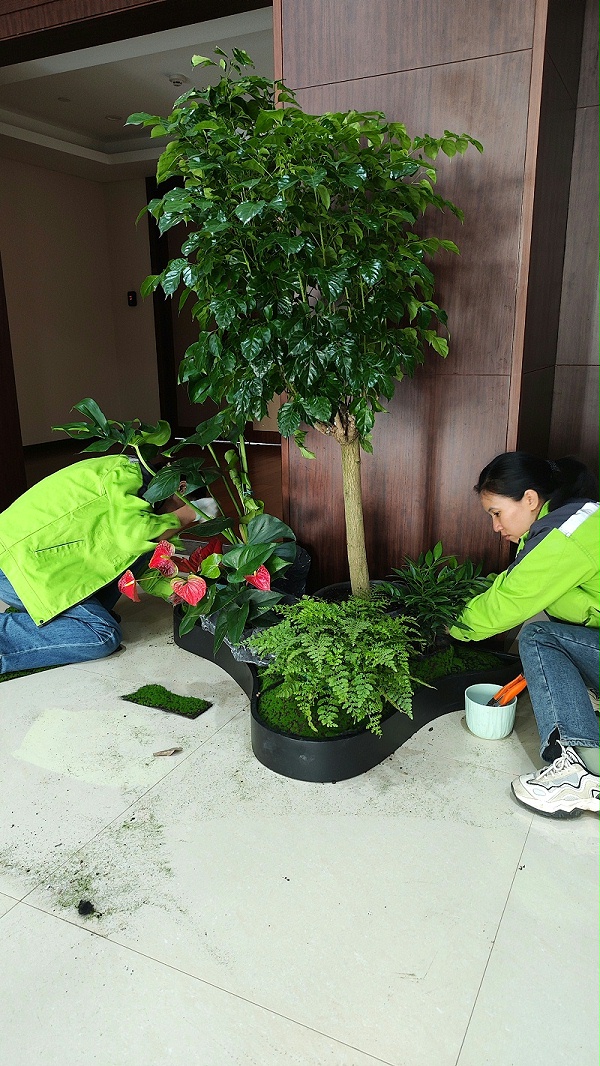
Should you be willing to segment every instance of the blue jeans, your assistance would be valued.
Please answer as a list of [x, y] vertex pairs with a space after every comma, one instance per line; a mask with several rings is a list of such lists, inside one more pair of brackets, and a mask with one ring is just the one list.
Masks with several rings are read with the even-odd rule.
[[588, 688], [598, 694], [600, 662], [598, 629], [552, 621], [531, 622], [524, 627], [519, 638], [519, 652], [541, 740], [540, 752], [543, 759], [551, 762], [559, 753], [556, 747], [557, 738], [564, 745], [587, 747], [599, 747], [599, 729], [598, 720], [590, 699]]
[[120, 625], [109, 612], [120, 596], [115, 582], [39, 627], [33, 621], [5, 575], [0, 570], [0, 599], [18, 611], [0, 613], [0, 673], [76, 663], [106, 657], [119, 647], [122, 637]]

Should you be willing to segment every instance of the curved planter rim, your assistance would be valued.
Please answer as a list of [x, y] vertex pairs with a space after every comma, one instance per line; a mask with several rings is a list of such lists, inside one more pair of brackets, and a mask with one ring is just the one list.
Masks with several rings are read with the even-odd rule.
[[253, 751], [257, 759], [272, 771], [294, 779], [324, 783], [344, 780], [362, 774], [387, 758], [420, 729], [437, 718], [464, 707], [464, 691], [469, 685], [488, 681], [503, 685], [522, 670], [518, 656], [498, 653], [499, 666], [490, 670], [451, 675], [438, 680], [434, 689], [418, 687], [413, 698], [413, 718], [396, 709], [382, 719], [382, 738], [367, 729], [330, 738], [305, 738], [273, 729], [261, 720], [255, 705], [257, 697], [257, 673], [255, 665], [236, 660], [224, 644], [215, 656], [213, 636], [199, 625], [181, 638], [179, 634], [179, 617], [174, 610], [174, 640], [177, 645], [218, 665], [247, 693], [251, 703], [251, 739]]

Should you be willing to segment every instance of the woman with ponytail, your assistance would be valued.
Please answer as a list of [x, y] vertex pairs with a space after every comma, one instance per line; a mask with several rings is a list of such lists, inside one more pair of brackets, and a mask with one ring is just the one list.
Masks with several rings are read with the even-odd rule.
[[570, 457], [551, 462], [520, 452], [500, 454], [482, 470], [475, 489], [485, 510], [492, 518], [493, 531], [518, 546], [516, 557], [505, 572], [498, 575], [489, 589], [469, 602], [449, 634], [459, 640], [481, 640], [506, 631], [545, 611], [549, 620], [530, 622], [519, 635], [519, 651], [540, 735], [542, 759], [551, 764], [536, 773], [520, 776], [511, 785], [517, 801], [539, 813], [555, 817], [576, 817], [584, 811], [600, 811], [598, 718], [589, 691], [597, 696], [599, 680], [600, 513], [595, 479], [583, 464]]

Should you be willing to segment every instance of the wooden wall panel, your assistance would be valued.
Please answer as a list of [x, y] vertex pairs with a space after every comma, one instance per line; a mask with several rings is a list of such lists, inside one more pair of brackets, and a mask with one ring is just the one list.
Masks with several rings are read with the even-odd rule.
[[577, 104], [579, 77], [581, 61], [583, 30], [585, 14], [585, 0], [549, 0], [549, 13], [546, 49], [570, 96], [573, 105]]
[[561, 302], [554, 391], [549, 446], [550, 455], [576, 454], [598, 474], [598, 7], [597, 0], [587, 0], [571, 183]]
[[[500, 565], [500, 539], [494, 536], [472, 489], [483, 466], [505, 448], [505, 425], [490, 413], [507, 409], [509, 381], [506, 376], [494, 375], [442, 378], [427, 377], [417, 372], [415, 379], [402, 381], [386, 415], [380, 415], [373, 437], [374, 454], [362, 456], [362, 474], [366, 538], [371, 577], [384, 577], [408, 555], [414, 556], [441, 538], [447, 550], [485, 560], [490, 569]], [[304, 460], [292, 445], [289, 453], [290, 523], [313, 558], [311, 589], [332, 581], [348, 580], [339, 446], [311, 430], [306, 443], [318, 455], [315, 461]]]
[[0, 0], [0, 65], [21, 62], [45, 56], [128, 38], [272, 5], [271, 0], [40, 0]]
[[[528, 301], [523, 360], [523, 373], [554, 365], [556, 360], [565, 243], [569, 202], [569, 194], [576, 113], [573, 99], [567, 91], [563, 81], [552, 61], [546, 63], [542, 92], [542, 107], [539, 133], [528, 291]], [[523, 409], [524, 418], [530, 418], [530, 411]]]
[[573, 159], [570, 202], [565, 254], [557, 359], [558, 364], [598, 364], [598, 157], [599, 151], [598, 128], [598, 106], [578, 109]]
[[[471, 147], [464, 156], [450, 160], [438, 156], [439, 191], [463, 210], [466, 222], [462, 226], [452, 215], [431, 211], [422, 225], [433, 234], [455, 240], [462, 252], [459, 258], [443, 251], [435, 260], [439, 302], [448, 311], [452, 350], [445, 364], [437, 359], [439, 373], [510, 373], [522, 202], [522, 182], [530, 68], [530, 53], [521, 52], [434, 68], [425, 72], [413, 71], [299, 91], [298, 102], [308, 111], [382, 108], [391, 119], [405, 122], [410, 133], [440, 135], [445, 128], [472, 134], [484, 143], [483, 156]], [[509, 99], [515, 107], [511, 112], [506, 104]]]
[[359, 0], [283, 0], [284, 80], [293, 88], [333, 83], [414, 68], [420, 68], [530, 48], [532, 43], [534, 5], [528, 0], [503, 0], [500, 18], [498, 4], [492, 0], [453, 0], [452, 4], [431, 0], [378, 0], [375, 4]]
[[0, 511], [6, 508], [27, 488], [16, 387], [13, 365], [10, 335], [1, 262], [0, 260], [0, 397], [2, 437], [2, 444], [0, 456]]
[[599, 8], [597, 0], [587, 0], [585, 15], [578, 100], [578, 107], [598, 107], [599, 89]]
[[583, 461], [598, 477], [599, 467], [598, 459], [599, 389], [599, 367], [594, 365], [582, 366], [556, 366], [552, 425], [549, 449], [549, 454], [553, 457], [558, 457], [568, 454], [573, 454]]
[[521, 383], [519, 438], [518, 443], [519, 449], [544, 458], [548, 456], [555, 375], [555, 366], [553, 364], [542, 368], [523, 373]]

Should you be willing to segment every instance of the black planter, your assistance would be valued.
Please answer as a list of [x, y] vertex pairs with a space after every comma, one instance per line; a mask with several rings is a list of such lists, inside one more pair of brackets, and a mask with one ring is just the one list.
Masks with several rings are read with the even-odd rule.
[[198, 625], [183, 637], [179, 636], [180, 613], [174, 612], [174, 638], [177, 645], [218, 665], [236, 681], [251, 699], [251, 744], [256, 758], [272, 771], [293, 779], [316, 782], [333, 782], [355, 777], [371, 769], [388, 757], [425, 725], [445, 714], [463, 708], [465, 688], [477, 683], [505, 684], [521, 671], [520, 660], [515, 656], [498, 653], [498, 666], [491, 669], [452, 675], [437, 680], [434, 688], [418, 687], [413, 698], [413, 718], [393, 709], [382, 721], [382, 736], [378, 737], [367, 729], [333, 738], [304, 738], [274, 729], [260, 718], [258, 702], [258, 675], [254, 665], [236, 660], [229, 648], [223, 644], [215, 657], [213, 636]]

